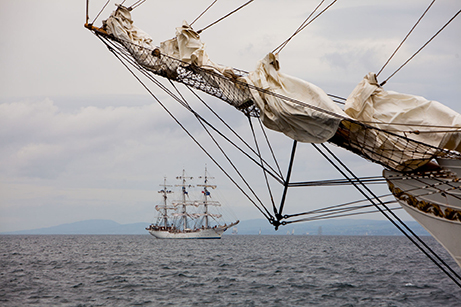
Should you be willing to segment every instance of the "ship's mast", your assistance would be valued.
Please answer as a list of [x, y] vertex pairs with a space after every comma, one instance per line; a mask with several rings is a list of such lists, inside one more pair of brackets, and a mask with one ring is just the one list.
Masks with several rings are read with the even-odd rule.
[[164, 181], [163, 185], [159, 185], [163, 187], [164, 188], [160, 191], [158, 191], [158, 193], [162, 193], [164, 205], [163, 203], [163, 214], [162, 212], [163, 223], [165, 227], [168, 227], [168, 220], [167, 195], [168, 194], [172, 193], [172, 191], [168, 190], [167, 191], [167, 187], [171, 187], [171, 185], [167, 185], [166, 182], [166, 177], [164, 177]]
[[204, 225], [207, 229], [209, 226], [209, 221], [208, 216], [209, 218], [208, 205], [208, 197], [210, 193], [209, 192], [207, 189], [209, 187], [213, 188], [213, 189], [217, 187], [214, 185], [209, 185], [208, 183], [208, 179], [214, 179], [214, 177], [209, 177], [207, 174], [207, 168], [205, 165], [205, 174], [202, 178], [202, 176], [199, 176], [200, 179], [204, 178], [204, 185], [200, 184], [196, 185], [199, 186], [203, 187], [204, 201], [203, 203], [204, 207], [204, 216], [205, 222], [204, 220]]
[[175, 186], [180, 186], [182, 189], [182, 210], [183, 226], [183, 230], [184, 232], [186, 228], [187, 230], [187, 219], [186, 200], [186, 194], [188, 194], [186, 187], [192, 187], [192, 185], [186, 185], [186, 180], [191, 180], [194, 178], [192, 177], [186, 177], [185, 175], [185, 171], [183, 168], [183, 175], [181, 176], [176, 177], [176, 179], [181, 180], [182, 180], [182, 184], [181, 185], [177, 185]]

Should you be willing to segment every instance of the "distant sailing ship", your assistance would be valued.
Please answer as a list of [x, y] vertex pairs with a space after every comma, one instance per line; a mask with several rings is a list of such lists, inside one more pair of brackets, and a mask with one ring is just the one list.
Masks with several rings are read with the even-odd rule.
[[[199, 178], [204, 180], [204, 184], [198, 184], [197, 186], [203, 188], [202, 192], [203, 196], [203, 200], [188, 200], [188, 188], [194, 187], [186, 182], [190, 180], [194, 177], [186, 177], [184, 169], [182, 175], [175, 178], [181, 180], [181, 184], [175, 186], [181, 187], [181, 200], [177, 202], [168, 203], [168, 194], [173, 192], [167, 188], [172, 186], [166, 184], [166, 178], [164, 178], [163, 188], [160, 192], [163, 197], [163, 204], [155, 207], [159, 214], [157, 222], [152, 224], [146, 229], [153, 236], [160, 239], [220, 239], [223, 233], [228, 229], [238, 224], [238, 219], [235, 223], [221, 225], [218, 221], [223, 215], [209, 212], [211, 207], [218, 207], [222, 205], [216, 200], [210, 200], [211, 196], [209, 189], [215, 189], [217, 185], [209, 185], [208, 180], [213, 178], [208, 176], [207, 170], [205, 167], [205, 176]], [[188, 210], [188, 207], [196, 207], [195, 211]]]

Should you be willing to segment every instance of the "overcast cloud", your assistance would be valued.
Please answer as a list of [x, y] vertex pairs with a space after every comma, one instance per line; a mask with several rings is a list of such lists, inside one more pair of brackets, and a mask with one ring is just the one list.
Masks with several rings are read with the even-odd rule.
[[[219, 186], [225, 201], [238, 219], [260, 218], [260, 214], [238, 191], [215, 165], [146, 92], [96, 37], [83, 27], [85, 20], [85, 1], [25, 1], [5, 0], [0, 3], [0, 66], [0, 232], [44, 227], [88, 219], [111, 219], [121, 223], [151, 222], [154, 216], [153, 206], [159, 199], [157, 190], [165, 175], [172, 180], [185, 168], [191, 176], [201, 176], [206, 163]], [[431, 1], [398, 1], [340, 0], [335, 5], [294, 39], [280, 54], [282, 71], [309, 81], [323, 88], [326, 92], [345, 97], [369, 71], [377, 72]], [[201, 36], [213, 61], [251, 71], [257, 61], [289, 37], [319, 1], [255, 1], [240, 12], [203, 32]], [[461, 79], [460, 37], [461, 22], [458, 18], [386, 85], [385, 89], [424, 96], [439, 101], [460, 113]], [[156, 43], [171, 38], [183, 19], [191, 21], [213, 1], [148, 1], [132, 13], [135, 24], [153, 36]], [[460, 9], [459, 1], [437, 1], [381, 76], [380, 80], [388, 76]], [[353, 188], [329, 190], [324, 188], [290, 191], [287, 210], [293, 212], [318, 208], [359, 198]], [[307, 143], [299, 146], [293, 180], [341, 178]], [[186, 124], [202, 143], [207, 140], [205, 133], [198, 128], [189, 114], [160, 91], [155, 91], [156, 96]], [[381, 168], [340, 149], [334, 149], [360, 176], [380, 175]], [[206, 98], [208, 102], [240, 131], [248, 133], [245, 117], [218, 100]], [[194, 27], [199, 30], [245, 1], [219, 1]], [[270, 134], [284, 170], [288, 161], [291, 141], [275, 132]], [[256, 190], [262, 192], [265, 185], [260, 172], [238, 156], [234, 158], [243, 166]], [[91, 1], [90, 15], [93, 19], [105, 1]], [[114, 8], [113, 1], [96, 23], [107, 17]], [[387, 193], [387, 187], [381, 187], [377, 193]], [[213, 155], [219, 152], [210, 146]]]

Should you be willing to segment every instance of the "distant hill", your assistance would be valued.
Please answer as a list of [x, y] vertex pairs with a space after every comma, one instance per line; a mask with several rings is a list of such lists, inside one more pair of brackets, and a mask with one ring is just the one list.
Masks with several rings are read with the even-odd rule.
[[[257, 235], [261, 229], [261, 235], [286, 235], [287, 233], [297, 235], [372, 235], [385, 235], [390, 236], [397, 235], [401, 235], [400, 231], [388, 221], [380, 220], [334, 219], [291, 224], [285, 226], [281, 226], [277, 232], [265, 219], [254, 219], [240, 222], [236, 227], [239, 235]], [[44, 228], [2, 233], [3, 234], [23, 234], [46, 235], [60, 234], [105, 235], [146, 235], [149, 233], [144, 229], [150, 224], [146, 222], [144, 223], [121, 224], [110, 220], [88, 220], [78, 222], [63, 224], [56, 226]], [[415, 221], [410, 221], [405, 223], [418, 235], [429, 235], [426, 230]], [[229, 236], [232, 232], [232, 228], [224, 234]]]
[[33, 234], [40, 235], [63, 234], [95, 234], [99, 235], [108, 234], [112, 235], [133, 234], [149, 234], [145, 229], [149, 224], [149, 223], [120, 224], [111, 220], [96, 220], [88, 220], [71, 223], [63, 224], [56, 226], [44, 228], [28, 230], [9, 232], [1, 233], [4, 234]]

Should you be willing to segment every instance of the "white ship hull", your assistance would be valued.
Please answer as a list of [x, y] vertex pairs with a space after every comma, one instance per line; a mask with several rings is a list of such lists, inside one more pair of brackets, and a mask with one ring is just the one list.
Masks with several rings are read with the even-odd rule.
[[457, 221], [451, 221], [422, 212], [410, 206], [405, 202], [399, 200], [400, 205], [420, 224], [448, 251], [461, 268], [461, 222]]
[[148, 232], [153, 236], [159, 239], [220, 239], [222, 235], [228, 227], [215, 227], [217, 228], [200, 229], [193, 231], [180, 232], [176, 232], [165, 230], [154, 230], [152, 229]]
[[388, 181], [390, 189], [402, 207], [407, 212], [419, 223], [448, 251], [461, 268], [461, 182], [459, 172], [461, 165], [461, 161], [457, 160], [440, 160], [439, 164], [443, 167], [446, 172], [435, 172], [419, 174], [404, 174], [386, 170], [382, 173]]

